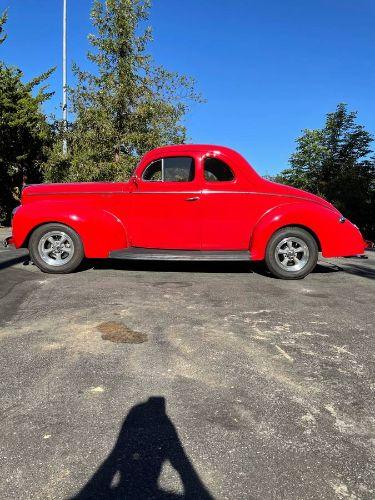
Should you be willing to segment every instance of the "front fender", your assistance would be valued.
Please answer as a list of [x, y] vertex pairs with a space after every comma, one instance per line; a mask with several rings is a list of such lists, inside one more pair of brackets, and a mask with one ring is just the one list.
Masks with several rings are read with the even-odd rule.
[[306, 229], [312, 233], [317, 239], [324, 257], [334, 257], [354, 255], [363, 253], [366, 245], [360, 232], [350, 221], [340, 222], [341, 214], [334, 209], [312, 202], [297, 202], [277, 206], [271, 209], [262, 216], [258, 221], [252, 233], [250, 241], [250, 249], [252, 260], [260, 260], [264, 259], [267, 245], [269, 240], [274, 233], [279, 229], [286, 226], [299, 226]]
[[64, 224], [75, 230], [79, 235], [82, 241], [84, 248], [85, 256], [89, 258], [104, 258], [108, 257], [110, 251], [124, 248], [128, 246], [128, 242], [126, 230], [120, 219], [110, 212], [103, 209], [90, 207], [77, 207], [67, 210], [66, 202], [61, 202], [41, 201], [23, 205], [15, 213], [12, 226], [14, 243], [17, 248], [26, 246], [28, 238], [35, 228], [45, 223], [56, 222]]

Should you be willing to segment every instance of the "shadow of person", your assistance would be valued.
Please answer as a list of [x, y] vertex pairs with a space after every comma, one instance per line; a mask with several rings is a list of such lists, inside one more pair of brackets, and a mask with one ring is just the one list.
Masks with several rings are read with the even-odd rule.
[[[132, 500], [161, 499], [166, 500], [197, 499], [208, 500], [213, 498], [203, 484], [185, 452], [176, 430], [166, 413], [164, 397], [151, 397], [145, 402], [134, 406], [129, 412], [123, 423], [116, 443], [112, 451], [96, 472], [74, 499], [78, 500], [89, 499], [128, 499]], [[183, 495], [162, 490], [159, 486], [158, 481], [163, 465], [168, 460], [180, 477], [184, 491]]]

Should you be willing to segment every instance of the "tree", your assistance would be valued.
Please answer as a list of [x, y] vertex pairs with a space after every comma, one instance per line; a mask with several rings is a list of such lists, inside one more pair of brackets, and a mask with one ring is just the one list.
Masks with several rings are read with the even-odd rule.
[[[41, 87], [34, 97], [32, 93], [51, 73], [53, 69], [26, 83], [22, 82], [23, 73], [20, 69], [6, 66], [4, 62], [0, 61], [0, 222], [9, 223], [11, 211], [19, 202], [19, 198], [23, 182], [37, 182], [42, 181], [41, 166], [45, 159], [45, 148], [49, 138], [49, 128], [44, 115], [41, 111], [41, 104], [52, 95], [46, 92], [46, 87]], [[0, 18], [0, 44], [5, 40], [6, 36], [2, 35], [4, 25], [7, 18], [5, 12]]]
[[186, 130], [181, 121], [188, 109], [189, 101], [201, 101], [200, 96], [194, 91], [194, 81], [190, 78], [171, 72], [160, 66], [156, 66], [145, 50], [152, 37], [150, 28], [141, 29], [147, 19], [150, 6], [149, 0], [94, 0], [91, 16], [95, 33], [88, 36], [92, 47], [87, 57], [97, 68], [94, 74], [74, 66], [74, 72], [77, 78], [77, 86], [69, 91], [75, 120], [69, 127], [67, 135], [69, 151], [69, 158], [62, 158], [60, 152], [62, 132], [56, 133], [56, 149], [46, 167], [47, 179], [56, 180], [63, 170], [66, 180], [123, 180], [134, 167], [140, 156], [148, 150], [161, 145], [185, 142]]
[[6, 34], [2, 34], [4, 30], [4, 26], [7, 20], [7, 13], [5, 10], [0, 16], [0, 46], [6, 39]]
[[327, 114], [325, 125], [322, 129], [314, 130], [305, 130], [303, 135], [297, 139], [297, 150], [291, 155], [290, 162], [291, 167], [277, 175], [274, 180], [309, 191], [325, 198], [336, 206], [342, 213], [359, 226], [365, 236], [369, 238], [375, 238], [375, 159], [372, 155], [371, 145], [373, 138], [369, 132], [362, 126], [356, 123], [357, 113], [348, 111], [346, 104], [339, 104], [334, 112]]

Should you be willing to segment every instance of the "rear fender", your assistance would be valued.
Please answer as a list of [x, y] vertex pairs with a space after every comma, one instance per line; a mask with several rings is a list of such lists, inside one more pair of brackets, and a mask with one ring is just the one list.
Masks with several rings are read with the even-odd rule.
[[16, 248], [27, 246], [28, 239], [34, 229], [44, 224], [54, 222], [65, 224], [75, 230], [79, 235], [82, 241], [84, 248], [85, 256], [89, 258], [104, 258], [108, 257], [110, 251], [128, 247], [128, 240], [126, 230], [123, 224], [117, 216], [103, 209], [99, 209], [88, 207], [80, 207], [67, 211], [66, 206], [66, 202], [52, 202], [42, 201], [23, 205], [17, 211], [13, 220], [13, 237]]
[[278, 206], [271, 209], [262, 216], [257, 223], [251, 236], [250, 243], [250, 249], [252, 260], [260, 260], [264, 259], [267, 245], [270, 238], [277, 230], [287, 226], [298, 226], [307, 230], [315, 237], [324, 257], [330, 257], [352, 255], [363, 253], [364, 249], [364, 244], [362, 236], [358, 229], [347, 220], [343, 223], [340, 222], [341, 214], [334, 209], [312, 202], [297, 202]]

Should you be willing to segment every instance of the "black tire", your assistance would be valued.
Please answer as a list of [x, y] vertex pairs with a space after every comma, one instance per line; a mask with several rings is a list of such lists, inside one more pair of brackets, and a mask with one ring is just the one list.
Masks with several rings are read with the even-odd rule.
[[[31, 259], [40, 270], [47, 273], [62, 274], [70, 273], [77, 269], [84, 257], [84, 251], [82, 242], [78, 234], [72, 229], [64, 224], [56, 223], [49, 223], [35, 229], [30, 238], [28, 247]], [[58, 250], [65, 249], [60, 253], [54, 254], [52, 251], [49, 255], [42, 256], [43, 253], [41, 249], [46, 245], [52, 245], [45, 240], [49, 237], [55, 240], [57, 245], [65, 238], [65, 245]], [[52, 265], [43, 259], [46, 259], [50, 262], [56, 261]], [[48, 247], [44, 252], [48, 252]], [[55, 260], [52, 255], [56, 256]]]
[[265, 262], [270, 272], [277, 278], [293, 280], [297, 279], [301, 279], [308, 275], [315, 267], [318, 259], [318, 246], [314, 237], [307, 231], [299, 227], [285, 227], [274, 233], [270, 239], [267, 246], [265, 258]]

